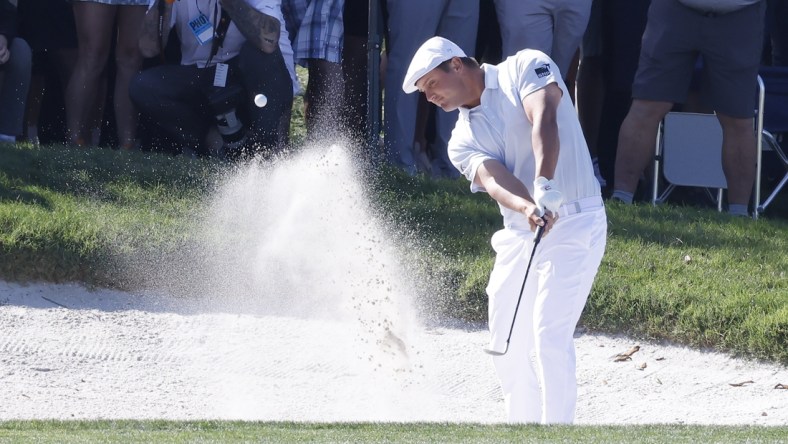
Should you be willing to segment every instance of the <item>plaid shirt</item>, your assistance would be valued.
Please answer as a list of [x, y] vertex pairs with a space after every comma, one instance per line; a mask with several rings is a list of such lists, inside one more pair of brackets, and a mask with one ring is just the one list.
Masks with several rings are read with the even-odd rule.
[[293, 39], [294, 58], [298, 64], [305, 65], [308, 58], [323, 59], [331, 62], [340, 63], [344, 32], [343, 16], [344, 0], [282, 0], [282, 10], [285, 17], [287, 29]]

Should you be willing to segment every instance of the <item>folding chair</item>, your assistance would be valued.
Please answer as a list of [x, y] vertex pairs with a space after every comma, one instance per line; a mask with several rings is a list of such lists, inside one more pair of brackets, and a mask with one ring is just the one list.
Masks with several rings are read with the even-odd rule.
[[[760, 129], [758, 144], [761, 148], [758, 152], [758, 166], [755, 196], [755, 216], [764, 211], [788, 182], [788, 157], [785, 151], [778, 142], [776, 135], [781, 134], [788, 135], [788, 67], [764, 67], [759, 70], [759, 96], [758, 125]], [[761, 202], [762, 163], [761, 159], [763, 151], [774, 151], [784, 169], [784, 175], [780, 181], [765, 200]]]
[[[667, 114], [661, 123], [657, 136], [654, 169], [652, 204], [663, 203], [676, 186], [703, 187], [717, 205], [718, 211], [722, 211], [723, 190], [727, 188], [727, 182], [723, 173], [721, 157], [722, 143], [722, 130], [716, 115], [672, 112]], [[788, 158], [771, 132], [788, 132], [788, 68], [763, 67], [758, 78], [758, 95], [755, 125], [758, 149], [757, 154], [755, 188], [753, 198], [753, 218], [757, 219], [788, 181]], [[762, 154], [763, 150], [774, 150], [786, 168], [786, 174], [768, 198], [762, 204], [760, 199], [762, 175]], [[660, 167], [663, 176], [668, 185], [660, 195], [659, 188]], [[762, 76], [767, 76], [773, 92], [768, 91]], [[769, 107], [765, 106], [767, 94], [770, 98]], [[708, 189], [717, 189], [715, 198]]]
[[[708, 195], [717, 205], [718, 210], [722, 212], [722, 192], [728, 186], [722, 167], [722, 129], [716, 115], [678, 112], [670, 112], [664, 118], [657, 133], [652, 200], [653, 205], [664, 202], [677, 186], [698, 187], [705, 188]], [[660, 169], [667, 185], [660, 194], [659, 187]], [[710, 189], [717, 189], [716, 197], [711, 193]]]

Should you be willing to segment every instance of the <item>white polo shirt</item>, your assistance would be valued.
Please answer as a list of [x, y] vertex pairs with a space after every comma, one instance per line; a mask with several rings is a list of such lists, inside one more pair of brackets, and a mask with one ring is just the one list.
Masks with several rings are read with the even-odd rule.
[[[496, 159], [525, 184], [532, 196], [536, 165], [531, 139], [533, 126], [526, 116], [522, 103], [524, 97], [552, 83], [557, 83], [563, 92], [558, 109], [557, 117], [560, 148], [554, 179], [557, 187], [563, 194], [565, 203], [601, 195], [599, 184], [594, 175], [592, 163], [578, 117], [566, 87], [554, 62], [541, 51], [525, 49], [497, 65], [481, 65], [485, 75], [485, 87], [479, 105], [471, 109], [461, 107], [458, 120], [448, 145], [448, 154], [453, 164], [471, 183], [471, 192], [486, 191], [473, 182], [479, 167], [485, 160]], [[505, 227], [528, 229], [528, 223], [524, 215], [499, 205]]]
[[[220, 0], [178, 0], [173, 3], [173, 13], [171, 17], [170, 30], [174, 25], [181, 43], [182, 65], [191, 65], [196, 64], [202, 68], [210, 56], [211, 48], [211, 41], [201, 43], [192, 26], [194, 21], [201, 15], [205, 16], [209, 22], [207, 33], [212, 35], [212, 31], [221, 14], [220, 5]], [[294, 67], [293, 52], [281, 9], [281, 0], [245, 0], [255, 9], [269, 16], [276, 18], [280, 23], [280, 32], [279, 45], [294, 86], [294, 92], [298, 92], [299, 86]], [[238, 55], [245, 38], [238, 29], [235, 23], [231, 21], [222, 46], [212, 60], [209, 67], [219, 62], [224, 62]]]

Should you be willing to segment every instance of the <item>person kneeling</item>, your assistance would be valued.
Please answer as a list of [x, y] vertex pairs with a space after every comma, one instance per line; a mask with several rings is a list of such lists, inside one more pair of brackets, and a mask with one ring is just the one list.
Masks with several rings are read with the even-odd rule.
[[[160, 65], [146, 70], [133, 77], [130, 87], [130, 96], [139, 110], [163, 129], [185, 152], [192, 151], [199, 155], [223, 155], [230, 158], [272, 151], [286, 143], [290, 113], [296, 74], [287, 67], [292, 66], [292, 52], [280, 8], [276, 0], [200, 0], [192, 1], [154, 0], [146, 15], [140, 39], [140, 47], [145, 57], [158, 56], [166, 46], [170, 30], [174, 27], [179, 38], [182, 57], [180, 65]], [[255, 106], [254, 99], [260, 93], [268, 100], [263, 106]], [[222, 138], [216, 137], [216, 129]]]

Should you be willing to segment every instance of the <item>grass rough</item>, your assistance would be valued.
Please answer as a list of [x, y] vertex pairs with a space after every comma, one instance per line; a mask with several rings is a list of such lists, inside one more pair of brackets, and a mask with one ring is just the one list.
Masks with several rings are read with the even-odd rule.
[[[764, 217], [756, 222], [690, 206], [625, 206], [608, 202], [609, 233], [607, 250], [580, 323], [593, 330], [668, 341], [788, 364], [788, 237], [788, 223], [785, 219]], [[0, 144], [0, 267], [0, 278], [13, 281], [80, 282], [123, 289], [131, 285], [123, 271], [124, 258], [135, 255], [163, 255], [187, 245], [196, 232], [192, 216], [205, 202], [225, 165], [157, 154], [124, 152], [106, 149], [80, 150], [62, 147]], [[410, 177], [393, 170], [383, 169], [369, 176], [371, 199], [397, 230], [417, 237], [421, 276], [448, 288], [429, 302], [447, 315], [481, 323], [486, 320], [486, 283], [494, 258], [488, 239], [500, 227], [501, 219], [496, 205], [486, 195], [470, 193], [467, 182]]]

